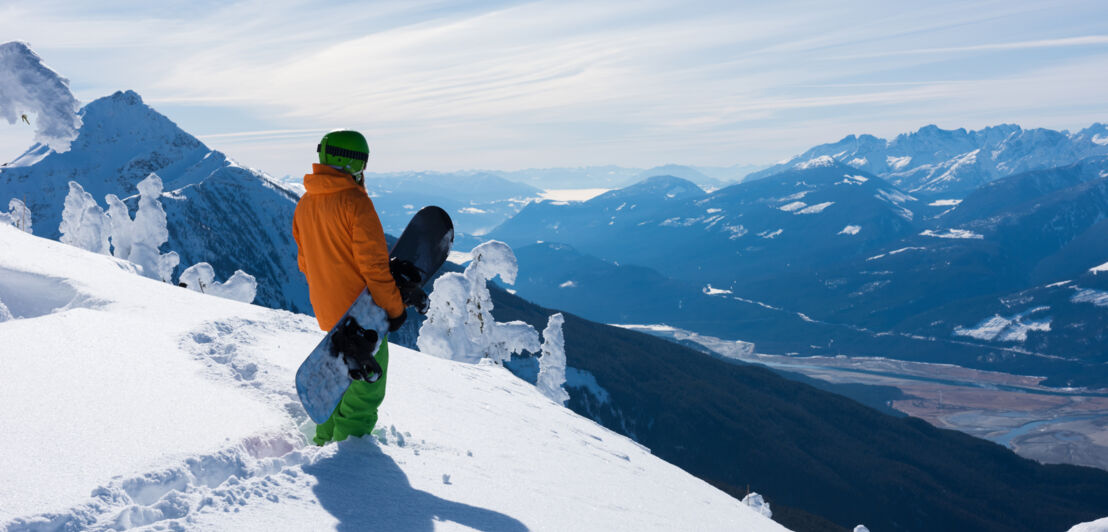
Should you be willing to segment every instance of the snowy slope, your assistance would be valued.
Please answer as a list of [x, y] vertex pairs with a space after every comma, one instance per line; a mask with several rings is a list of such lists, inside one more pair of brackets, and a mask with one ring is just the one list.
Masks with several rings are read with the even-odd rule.
[[36, 526], [99, 529], [151, 526], [196, 529], [341, 529], [622, 530], [781, 530], [780, 526], [705, 483], [656, 458], [640, 446], [554, 404], [501, 367], [453, 363], [392, 345], [389, 393], [376, 436], [319, 448], [306, 445], [301, 426], [307, 420], [294, 395], [293, 373], [301, 358], [321, 337], [312, 318], [203, 295], [136, 276], [125, 263], [0, 226], [0, 300], [15, 319], [0, 318], [0, 424], [9, 431], [0, 448], [0, 528], [17, 530]]
[[1093, 521], [1079, 524], [1070, 528], [1068, 532], [1108, 532], [1108, 517]]

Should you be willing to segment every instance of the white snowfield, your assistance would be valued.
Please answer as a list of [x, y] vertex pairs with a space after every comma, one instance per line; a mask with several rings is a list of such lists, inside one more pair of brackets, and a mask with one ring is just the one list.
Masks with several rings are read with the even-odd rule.
[[1070, 528], [1068, 532], [1108, 532], [1108, 516], [1097, 520], [1076, 525]]
[[969, 230], [951, 228], [943, 232], [939, 232], [932, 230], [926, 230], [920, 233], [921, 236], [927, 236], [946, 239], [983, 239], [984, 236]]
[[742, 503], [656, 457], [637, 444], [559, 406], [499, 366], [457, 363], [391, 345], [389, 388], [375, 436], [319, 447], [306, 444], [307, 419], [295, 396], [293, 374], [300, 361], [322, 337], [313, 318], [209, 296], [142, 277], [122, 262], [0, 225], [0, 302], [9, 311], [0, 313], [0, 424], [7, 432], [0, 445], [0, 530], [57, 529], [321, 530], [785, 530]]

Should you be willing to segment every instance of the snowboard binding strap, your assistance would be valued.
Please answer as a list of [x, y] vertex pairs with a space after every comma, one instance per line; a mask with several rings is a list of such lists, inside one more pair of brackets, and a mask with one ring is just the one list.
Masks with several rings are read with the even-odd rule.
[[342, 322], [339, 329], [333, 336], [330, 350], [332, 356], [341, 356], [348, 366], [351, 379], [369, 382], [375, 382], [383, 375], [383, 370], [375, 358], [374, 350], [379, 336], [375, 330], [362, 328], [353, 317], [348, 316]]

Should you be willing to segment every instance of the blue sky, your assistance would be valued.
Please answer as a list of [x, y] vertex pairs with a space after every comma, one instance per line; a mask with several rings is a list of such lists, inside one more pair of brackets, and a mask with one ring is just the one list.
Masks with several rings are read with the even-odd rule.
[[[1108, 1], [998, 2], [437, 2], [431, 1], [329, 2], [325, 9], [307, 2], [273, 0], [237, 2], [117, 2], [108, 7], [76, 2], [0, 2], [0, 40], [26, 40], [44, 61], [69, 79], [77, 98], [86, 102], [119, 89], [131, 89], [191, 133], [242, 162], [276, 175], [305, 173], [321, 133], [340, 126], [362, 130], [371, 141], [371, 170], [509, 169], [610, 164], [645, 167], [668, 163], [703, 165], [767, 164], [854, 132], [890, 136], [933, 123], [945, 128], [978, 128], [999, 123], [1072, 130], [1108, 120]], [[0, 123], [0, 159], [11, 159], [30, 144], [30, 131]]]

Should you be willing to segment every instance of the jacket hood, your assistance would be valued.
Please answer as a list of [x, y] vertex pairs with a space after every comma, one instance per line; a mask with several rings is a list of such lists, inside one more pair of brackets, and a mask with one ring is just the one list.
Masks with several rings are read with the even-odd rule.
[[351, 175], [326, 165], [316, 163], [312, 165], [312, 169], [313, 173], [305, 175], [303, 181], [307, 193], [314, 194], [326, 194], [333, 193], [348, 189], [361, 189], [362, 187], [353, 181]]

